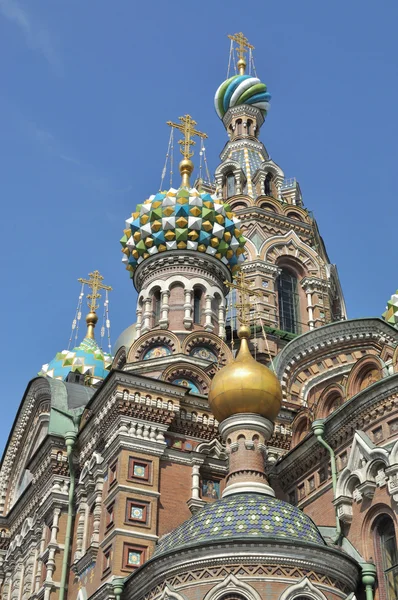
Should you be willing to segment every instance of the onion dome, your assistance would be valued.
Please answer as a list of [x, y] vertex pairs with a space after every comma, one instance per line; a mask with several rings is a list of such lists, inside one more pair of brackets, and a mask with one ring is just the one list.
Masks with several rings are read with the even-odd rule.
[[233, 540], [253, 538], [258, 540], [275, 539], [295, 541], [326, 546], [325, 542], [313, 521], [298, 508], [288, 503], [263, 494], [249, 493], [238, 493], [224, 498], [216, 502], [210, 503], [197, 513], [159, 541], [155, 552], [155, 556], [187, 546], [219, 540]]
[[239, 353], [236, 359], [217, 372], [212, 381], [208, 396], [208, 400], [212, 411], [216, 419], [220, 422], [234, 414], [243, 413], [254, 413], [262, 416], [273, 422], [277, 416], [282, 402], [282, 393], [280, 383], [276, 376], [270, 369], [256, 361], [251, 355], [248, 345], [250, 334], [250, 328], [246, 326], [241, 326], [238, 332], [241, 343]]
[[393, 294], [387, 304], [386, 310], [382, 316], [384, 320], [392, 325], [398, 329], [398, 289], [395, 294]]
[[201, 192], [184, 184], [177, 190], [173, 188], [157, 193], [137, 206], [135, 211], [126, 222], [126, 228], [121, 240], [124, 256], [123, 260], [132, 277], [136, 268], [147, 258], [156, 254], [168, 251], [185, 250], [209, 254], [218, 259], [234, 273], [239, 267], [239, 263], [244, 260], [244, 251], [245, 239], [240, 228], [240, 221], [232, 211], [229, 205], [221, 202], [216, 196]]
[[217, 90], [214, 101], [217, 114], [222, 119], [229, 108], [245, 104], [253, 106], [259, 109], [265, 117], [269, 109], [271, 96], [267, 91], [266, 85], [257, 78], [246, 74], [240, 74], [232, 77], [223, 82]]
[[96, 313], [91, 312], [87, 315], [86, 320], [88, 327], [87, 335], [79, 345], [71, 350], [64, 350], [56, 354], [55, 358], [51, 360], [48, 364], [43, 365], [39, 375], [47, 376], [56, 379], [65, 381], [70, 371], [82, 374], [86, 376], [90, 385], [93, 385], [105, 379], [110, 370], [113, 358], [110, 354], [104, 352], [98, 345], [94, 338], [94, 327], [98, 319]]

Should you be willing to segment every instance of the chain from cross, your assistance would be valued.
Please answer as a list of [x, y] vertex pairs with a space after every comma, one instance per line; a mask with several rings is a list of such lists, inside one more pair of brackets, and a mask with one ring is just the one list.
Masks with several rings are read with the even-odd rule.
[[235, 304], [235, 308], [239, 310], [238, 319], [242, 324], [246, 325], [250, 325], [250, 310], [251, 306], [250, 299], [251, 296], [262, 296], [261, 292], [254, 291], [250, 285], [245, 282], [245, 278], [243, 272], [241, 271], [234, 277], [235, 283], [230, 283], [226, 281], [223, 283], [230, 289], [234, 289], [238, 291], [241, 299], [241, 304]]
[[183, 133], [184, 139], [178, 141], [179, 145], [184, 146], [179, 150], [186, 160], [193, 156], [193, 151], [191, 151], [191, 146], [195, 145], [195, 141], [191, 139], [194, 136], [198, 136], [204, 139], [208, 137], [206, 134], [195, 129], [194, 127], [197, 123], [193, 120], [191, 116], [187, 114], [187, 115], [178, 118], [182, 122], [179, 124], [168, 120], [167, 125], [177, 129]]
[[234, 41], [238, 44], [238, 47], [236, 48], [237, 54], [240, 60], [245, 60], [245, 55], [247, 51], [247, 49], [254, 49], [254, 46], [248, 43], [248, 39], [246, 38], [242, 32], [232, 35], [228, 35], [228, 38]]
[[82, 283], [86, 284], [91, 288], [92, 292], [87, 295], [87, 304], [91, 312], [95, 312], [99, 306], [96, 302], [102, 296], [97, 292], [101, 289], [112, 291], [112, 287], [103, 284], [102, 282], [104, 278], [99, 272], [98, 270], [95, 271], [89, 274], [89, 279], [79, 278], [78, 281]]

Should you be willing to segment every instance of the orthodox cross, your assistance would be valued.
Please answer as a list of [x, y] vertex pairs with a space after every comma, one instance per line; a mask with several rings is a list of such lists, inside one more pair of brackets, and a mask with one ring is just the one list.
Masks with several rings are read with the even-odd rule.
[[253, 296], [262, 296], [261, 292], [254, 291], [250, 285], [245, 282], [245, 278], [243, 273], [241, 270], [238, 275], [234, 277], [235, 283], [229, 283], [227, 280], [223, 283], [230, 289], [234, 289], [238, 291], [240, 297], [241, 303], [234, 306], [239, 310], [238, 319], [242, 324], [246, 325], [250, 325], [250, 306], [251, 308], [250, 297]]
[[78, 281], [82, 283], [86, 284], [92, 289], [91, 293], [87, 295], [88, 305], [90, 312], [95, 312], [99, 305], [95, 302], [102, 296], [97, 292], [101, 289], [111, 291], [112, 287], [103, 284], [102, 282], [104, 278], [100, 274], [98, 270], [95, 271], [89, 274], [89, 279], [79, 278]]
[[253, 50], [254, 46], [250, 44], [249, 44], [248, 40], [244, 35], [242, 32], [232, 35], [228, 35], [228, 38], [234, 41], [238, 44], [237, 51], [238, 56], [240, 60], [245, 61], [245, 55], [247, 51], [247, 49], [249, 49]]
[[197, 123], [188, 114], [182, 117], [178, 117], [181, 123], [174, 123], [168, 120], [167, 125], [177, 129], [183, 133], [184, 139], [177, 142], [184, 148], [180, 148], [180, 152], [181, 152], [185, 159], [189, 159], [193, 156], [193, 152], [190, 146], [195, 145], [195, 141], [191, 139], [194, 135], [204, 138], [208, 138], [207, 134], [199, 131], [194, 128]]

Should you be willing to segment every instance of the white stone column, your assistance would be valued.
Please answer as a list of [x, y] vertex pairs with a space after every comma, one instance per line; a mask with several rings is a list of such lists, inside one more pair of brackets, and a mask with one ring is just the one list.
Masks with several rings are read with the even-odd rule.
[[218, 324], [219, 330], [218, 334], [221, 339], [225, 339], [226, 335], [225, 328], [225, 307], [220, 299], [220, 302], [218, 312]]
[[184, 319], [183, 321], [185, 329], [190, 329], [192, 326], [193, 321], [192, 314], [193, 310], [192, 301], [193, 293], [192, 295], [192, 290], [188, 289], [185, 289], [184, 292], [185, 296], [184, 311]]
[[200, 497], [200, 464], [194, 463], [192, 467], [192, 490], [191, 497], [194, 499], [199, 499]]
[[308, 318], [309, 326], [310, 330], [314, 329], [313, 307], [312, 304], [312, 295], [311, 291], [306, 290], [307, 304]]
[[102, 510], [102, 502], [103, 482], [103, 478], [99, 477], [96, 482], [96, 487], [95, 498], [93, 514], [93, 530], [91, 539], [91, 543], [97, 547], [99, 546], [99, 536], [101, 520]]
[[211, 305], [212, 301], [212, 297], [210, 295], [206, 295], [205, 300], [205, 326], [204, 326], [206, 331], [213, 331], [214, 327], [212, 323], [212, 309]]
[[168, 328], [169, 320], [168, 316], [169, 314], [169, 303], [170, 291], [166, 290], [161, 293], [161, 317], [159, 321], [159, 327], [162, 329], [166, 329]]
[[61, 509], [59, 508], [55, 508], [53, 514], [53, 520], [51, 528], [51, 537], [50, 542], [53, 543], [57, 543], [57, 540], [59, 520], [61, 513]]
[[138, 305], [137, 304], [136, 315], [136, 339], [138, 339], [139, 338], [141, 334], [142, 322], [142, 308]]
[[149, 331], [151, 327], [151, 321], [150, 323], [152, 311], [152, 302], [151, 298], [147, 297], [144, 301], [143, 322], [143, 324], [141, 332], [143, 334]]
[[242, 193], [242, 189], [241, 174], [238, 170], [237, 172], [234, 172], [235, 182], [235, 194], [237, 195]]
[[76, 548], [74, 556], [74, 561], [79, 560], [84, 553], [85, 548], [84, 544], [85, 540], [86, 527], [87, 513], [87, 506], [85, 494], [80, 496], [78, 508], [77, 512], [78, 516], [76, 535]]

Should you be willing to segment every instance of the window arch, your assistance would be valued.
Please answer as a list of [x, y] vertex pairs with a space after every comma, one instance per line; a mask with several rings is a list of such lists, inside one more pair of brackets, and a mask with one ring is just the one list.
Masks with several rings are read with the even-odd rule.
[[291, 272], [283, 268], [277, 280], [278, 301], [279, 315], [279, 325], [281, 330], [297, 334], [300, 333], [299, 314], [299, 298], [297, 277]]
[[229, 172], [226, 176], [226, 193], [227, 197], [231, 197], [231, 196], [235, 195], [235, 177], [233, 173]]
[[271, 195], [272, 187], [271, 188], [272, 174], [270, 173], [268, 173], [265, 178], [264, 183], [264, 194], [269, 196]]
[[398, 554], [397, 545], [394, 522], [389, 515], [384, 514], [377, 519], [375, 529], [375, 549], [379, 586], [384, 593], [383, 596], [387, 600], [395, 600], [398, 596]]
[[201, 324], [201, 315], [202, 295], [202, 291], [199, 287], [194, 289], [193, 300], [193, 317], [194, 323], [199, 324]]

